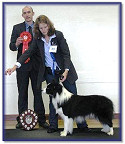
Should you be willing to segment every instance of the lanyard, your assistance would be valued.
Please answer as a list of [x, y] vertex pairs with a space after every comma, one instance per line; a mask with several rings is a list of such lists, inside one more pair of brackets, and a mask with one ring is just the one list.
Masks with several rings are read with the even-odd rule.
[[53, 61], [52, 73], [54, 77], [55, 76], [54, 65], [54, 64], [56, 61], [54, 54], [51, 52], [50, 53], [51, 57]]

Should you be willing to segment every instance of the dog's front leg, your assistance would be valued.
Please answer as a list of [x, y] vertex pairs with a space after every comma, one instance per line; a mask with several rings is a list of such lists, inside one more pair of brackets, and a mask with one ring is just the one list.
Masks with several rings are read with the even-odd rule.
[[60, 136], [67, 136], [69, 123], [69, 118], [66, 116], [63, 117], [64, 119], [63, 118], [64, 122], [64, 129], [60, 134]]

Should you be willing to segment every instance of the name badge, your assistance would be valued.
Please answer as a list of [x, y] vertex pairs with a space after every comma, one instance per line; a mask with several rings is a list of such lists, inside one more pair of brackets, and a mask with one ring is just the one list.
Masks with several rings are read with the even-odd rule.
[[57, 45], [53, 45], [51, 46], [50, 47], [49, 52], [51, 52], [56, 53], [57, 51]]

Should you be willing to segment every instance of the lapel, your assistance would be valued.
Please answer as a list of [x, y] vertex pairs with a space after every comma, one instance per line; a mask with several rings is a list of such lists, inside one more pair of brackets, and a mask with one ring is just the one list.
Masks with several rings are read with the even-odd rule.
[[[22, 32], [26, 31], [25, 22], [24, 22], [20, 24], [17, 30], [17, 37], [19, 37]], [[22, 49], [23, 44], [21, 43], [19, 47]]]
[[[36, 41], [38, 42], [38, 47], [40, 51], [40, 54], [42, 58], [42, 60], [44, 63], [45, 65], [45, 56], [44, 47], [44, 43], [40, 38]], [[53, 38], [52, 37], [51, 44], [52, 42], [58, 46], [57, 37]], [[56, 59], [56, 57], [57, 53], [53, 53]], [[58, 48], [57, 49], [58, 51]]]
[[45, 59], [44, 48], [44, 42], [40, 39], [36, 40], [38, 41], [38, 46], [40, 53], [41, 56], [44, 63], [45, 63]]
[[[21, 22], [20, 29], [21, 32], [26, 31], [26, 26], [24, 21], [22, 24]], [[34, 21], [33, 22], [34, 24]]]
[[58, 48], [59, 46], [57, 41], [57, 37], [51, 39], [51, 44], [54, 43], [52, 44], [57, 45], [57, 52], [55, 53], [52, 54], [55, 56], [55, 59], [58, 52]]
[[25, 22], [23, 22], [20, 27], [20, 33], [25, 32], [23, 31], [27, 31], [26, 30]]

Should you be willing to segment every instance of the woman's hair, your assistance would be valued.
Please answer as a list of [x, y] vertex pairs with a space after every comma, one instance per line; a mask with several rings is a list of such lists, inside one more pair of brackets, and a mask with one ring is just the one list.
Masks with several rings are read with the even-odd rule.
[[34, 24], [34, 28], [33, 33], [34, 31], [34, 36], [36, 39], [39, 38], [44, 37], [42, 33], [41, 33], [39, 29], [39, 25], [40, 23], [44, 23], [48, 25], [49, 29], [48, 34], [48, 36], [52, 36], [55, 32], [55, 29], [53, 24], [49, 19], [48, 17], [44, 15], [39, 15], [41, 16], [38, 16]]

